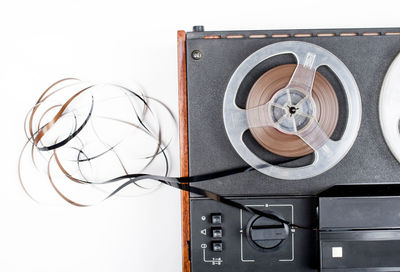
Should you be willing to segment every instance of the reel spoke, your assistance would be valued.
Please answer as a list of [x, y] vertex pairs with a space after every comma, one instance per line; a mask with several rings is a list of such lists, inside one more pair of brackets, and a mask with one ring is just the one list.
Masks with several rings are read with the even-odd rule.
[[[248, 125], [249, 128], [254, 128], [263, 127], [274, 126], [274, 122], [272, 121], [270, 111], [270, 107], [273, 103], [269, 102], [268, 103], [246, 110]], [[277, 107], [283, 110], [283, 107], [279, 106]], [[275, 105], [272, 107], [276, 107]]]
[[330, 140], [323, 129], [319, 125], [317, 120], [313, 117], [312, 117], [309, 122], [308, 127], [301, 131], [296, 134], [298, 136], [308, 145], [315, 151], [319, 149], [323, 146]]
[[311, 95], [312, 88], [314, 81], [316, 69], [315, 65], [315, 61], [316, 55], [312, 53], [308, 53], [304, 56], [298, 56], [298, 64], [286, 88], [289, 89], [296, 89], [302, 91], [308, 95]]
[[237, 135], [241, 137], [241, 136], [249, 127], [246, 115], [246, 110], [245, 110], [237, 108], [232, 113], [232, 119], [234, 130]]

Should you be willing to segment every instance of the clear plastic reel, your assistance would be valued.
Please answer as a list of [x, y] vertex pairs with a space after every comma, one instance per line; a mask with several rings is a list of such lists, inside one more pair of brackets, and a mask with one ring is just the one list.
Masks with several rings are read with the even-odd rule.
[[[338, 58], [328, 51], [318, 46], [309, 43], [293, 41], [272, 44], [260, 49], [251, 55], [239, 66], [230, 79], [224, 98], [223, 113], [225, 127], [229, 138], [237, 153], [250, 165], [265, 174], [276, 178], [293, 180], [309, 178], [321, 174], [336, 165], [348, 152], [357, 136], [361, 120], [361, 100], [358, 87], [351, 73], [347, 68]], [[287, 53], [295, 55], [297, 62], [297, 66], [287, 86], [276, 93], [268, 103], [248, 110], [240, 109], [235, 103], [237, 92], [242, 81], [251, 70], [262, 61], [274, 56]], [[243, 133], [251, 127], [262, 127], [264, 126], [272, 126], [284, 133], [298, 136], [314, 150], [314, 160], [312, 164], [296, 168], [281, 167], [272, 165], [253, 154], [245, 144], [242, 138]], [[339, 141], [332, 141], [320, 127], [315, 117], [316, 107], [311, 95], [316, 70], [321, 66], [328, 66], [336, 75], [341, 82], [346, 95], [349, 110], [346, 128], [342, 137]]]

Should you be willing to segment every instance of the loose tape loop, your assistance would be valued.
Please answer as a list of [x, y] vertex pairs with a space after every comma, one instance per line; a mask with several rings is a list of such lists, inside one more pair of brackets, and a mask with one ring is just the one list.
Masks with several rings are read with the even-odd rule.
[[[31, 198], [35, 200], [26, 187], [25, 180], [22, 176], [27, 167], [22, 167], [23, 156], [30, 155], [31, 166], [38, 169], [43, 166], [39, 164], [39, 155], [51, 187], [62, 199], [75, 206], [84, 207], [92, 205], [75, 200], [61, 189], [59, 182], [69, 182], [81, 186], [102, 186], [113, 185], [114, 189], [102, 199], [108, 199], [130, 185], [135, 185], [141, 190], [146, 190], [146, 186], [139, 182], [152, 180], [182, 190], [204, 196], [235, 208], [241, 209], [253, 214], [276, 220], [293, 228], [314, 229], [309, 227], [299, 226], [268, 213], [245, 205], [212, 192], [192, 186], [191, 184], [214, 179], [238, 174], [255, 170], [249, 166], [189, 177], [169, 177], [169, 162], [167, 152], [171, 139], [164, 136], [157, 111], [161, 109], [169, 115], [172, 124], [176, 127], [176, 121], [170, 109], [160, 101], [135, 92], [123, 86], [108, 84], [101, 86], [95, 84], [88, 84], [73, 78], [66, 78], [55, 83], [45, 90], [25, 118], [25, 132], [27, 141], [22, 150], [19, 158], [18, 171], [20, 182], [24, 190]], [[152, 139], [156, 147], [149, 155], [137, 157], [146, 161], [140, 172], [132, 173], [128, 166], [132, 163], [119, 153], [118, 149], [125, 144], [125, 137], [118, 137], [117, 141], [110, 142], [107, 136], [120, 136], [117, 131], [110, 130], [113, 125], [127, 127]], [[114, 158], [118, 163], [121, 173], [108, 178], [102, 175], [96, 179], [91, 177], [88, 168], [94, 172], [101, 173], [103, 169], [96, 168], [94, 164], [109, 157]], [[115, 112], [105, 112], [101, 115], [102, 103], [112, 104], [112, 100], [120, 99], [131, 109], [123, 114], [131, 117], [127, 119], [115, 116]], [[164, 161], [164, 175], [142, 174], [148, 171], [152, 172], [151, 165], [160, 158]], [[106, 94], [119, 93], [117, 97], [101, 97], [102, 86]], [[97, 125], [102, 122], [107, 122], [108, 131], [101, 130]], [[97, 143], [100, 148], [88, 149], [93, 142]], [[129, 153], [136, 153], [133, 148]], [[136, 139], [129, 136], [130, 141]], [[89, 164], [87, 168], [82, 165]]]

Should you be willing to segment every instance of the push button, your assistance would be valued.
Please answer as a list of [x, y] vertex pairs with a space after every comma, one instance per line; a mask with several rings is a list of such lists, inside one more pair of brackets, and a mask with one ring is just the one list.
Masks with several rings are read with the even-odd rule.
[[221, 242], [213, 242], [212, 245], [212, 251], [217, 252], [222, 252], [223, 250], [223, 243]]
[[220, 214], [212, 214], [211, 216], [211, 220], [212, 224], [213, 224], [217, 225], [222, 224], [222, 215]]
[[223, 234], [222, 228], [213, 228], [212, 231], [212, 238], [222, 238]]

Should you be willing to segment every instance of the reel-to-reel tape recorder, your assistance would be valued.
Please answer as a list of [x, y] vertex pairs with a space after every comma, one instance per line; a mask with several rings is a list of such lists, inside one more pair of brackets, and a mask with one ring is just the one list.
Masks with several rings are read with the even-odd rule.
[[[183, 238], [183, 268], [184, 272], [224, 271], [400, 271], [400, 191], [397, 184], [400, 180], [400, 135], [399, 131], [400, 109], [400, 58], [395, 56], [400, 52], [400, 29], [364, 29], [206, 32], [198, 25], [191, 33], [178, 32], [178, 58], [179, 66], [181, 175], [190, 176], [250, 165], [255, 170], [202, 182], [199, 187], [273, 215], [269, 218], [251, 214], [187, 192], [182, 192]], [[281, 221], [306, 227], [302, 229], [289, 227]]]

